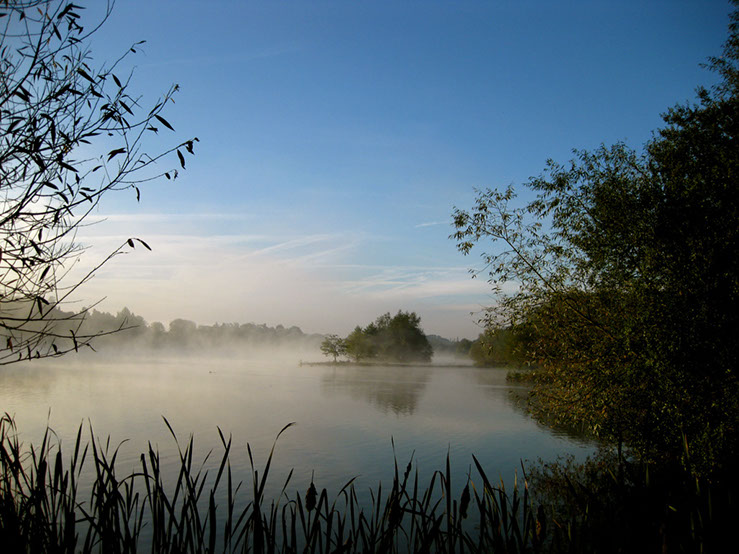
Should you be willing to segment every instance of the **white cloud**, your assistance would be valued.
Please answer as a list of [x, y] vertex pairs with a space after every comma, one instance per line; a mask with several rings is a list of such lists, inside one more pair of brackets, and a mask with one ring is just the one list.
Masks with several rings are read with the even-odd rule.
[[332, 235], [324, 234], [322, 235], [311, 235], [283, 241], [273, 245], [260, 249], [253, 253], [255, 255], [259, 255], [271, 253], [284, 250], [295, 251], [307, 246], [310, 246], [321, 243], [330, 242], [334, 243], [341, 238], [337, 235]]
[[101, 309], [116, 311], [126, 306], [150, 321], [168, 321], [181, 316], [204, 324], [218, 321], [261, 322], [299, 326], [306, 332], [333, 332], [345, 334], [357, 324], [364, 325], [386, 311], [411, 310], [420, 314], [426, 331], [447, 336], [475, 336], [479, 331], [469, 313], [481, 309], [475, 302], [489, 301], [487, 284], [479, 280], [472, 280], [464, 266], [387, 266], [380, 263], [359, 264], [350, 262], [357, 254], [362, 255], [375, 238], [355, 233], [321, 233], [302, 236], [227, 233], [197, 234], [198, 223], [216, 217], [212, 214], [154, 217], [151, 213], [139, 216], [115, 215], [89, 233], [84, 229], [80, 241], [91, 245], [74, 271], [78, 276], [126, 241], [127, 234], [116, 235], [110, 228], [121, 222], [128, 231], [133, 231], [152, 247], [151, 253], [140, 246], [113, 260], [82, 288], [78, 298], [86, 305], [105, 297]]

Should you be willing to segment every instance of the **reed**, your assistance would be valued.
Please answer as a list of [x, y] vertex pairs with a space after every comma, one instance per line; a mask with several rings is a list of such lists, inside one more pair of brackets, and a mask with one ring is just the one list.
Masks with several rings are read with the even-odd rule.
[[[268, 497], [266, 491], [277, 440], [292, 424], [281, 429], [261, 471], [255, 465], [250, 445], [246, 447], [251, 467], [248, 482], [236, 481], [231, 465], [233, 442], [218, 429], [222, 450], [219, 457], [210, 452], [196, 464], [193, 437], [181, 444], [168, 421], [164, 420], [178, 448], [178, 470], [164, 472], [158, 448], [150, 444], [135, 470], [117, 474], [116, 464], [121, 445], [113, 447], [109, 440], [101, 444], [89, 428], [90, 439], [83, 441], [83, 427], [79, 427], [73, 450], [65, 456], [53, 431], [47, 430], [39, 446], [23, 446], [11, 416], [0, 417], [0, 544], [3, 552], [118, 553], [252, 552], [257, 553], [443, 553], [618, 552], [618, 532], [613, 526], [630, 522], [608, 519], [609, 503], [628, 500], [625, 483], [617, 483], [619, 495], [602, 494], [595, 484], [576, 484], [574, 475], [566, 475], [558, 482], [569, 489], [570, 514], [566, 517], [546, 503], [532, 493], [525, 470], [507, 491], [502, 480], [494, 485], [475, 456], [465, 482], [453, 487], [450, 459], [423, 484], [411, 460], [402, 471], [395, 460], [392, 483], [371, 488], [369, 503], [360, 501], [353, 478], [332, 498], [312, 480], [306, 492], [288, 492], [293, 471], [286, 476], [278, 495]], [[690, 545], [700, 547], [710, 543], [708, 518], [717, 507], [711, 503], [711, 489], [694, 484], [697, 503], [687, 506], [668, 505], [673, 511], [687, 514], [693, 523]], [[632, 489], [631, 501], [655, 488], [643, 483]], [[644, 539], [642, 552], [659, 545], [652, 540]], [[733, 502], [721, 506], [729, 510], [737, 508]]]
[[[532, 508], [526, 485], [521, 495], [517, 486], [508, 494], [502, 484], [494, 486], [475, 458], [479, 480], [469, 477], [459, 497], [453, 497], [451, 465], [448, 456], [445, 469], [433, 473], [428, 483], [422, 485], [411, 461], [401, 473], [396, 460], [391, 486], [384, 488], [381, 483], [371, 490], [369, 506], [360, 504], [353, 478], [332, 498], [312, 482], [305, 494], [287, 492], [293, 472], [286, 477], [279, 495], [271, 499], [264, 496], [275, 448], [274, 444], [262, 470], [256, 469], [250, 446], [247, 450], [251, 466], [250, 483], [236, 482], [231, 466], [232, 440], [218, 430], [222, 446], [220, 457], [212, 460], [212, 452], [196, 465], [192, 437], [182, 445], [168, 422], [164, 421], [178, 446], [179, 468], [171, 482], [166, 481], [158, 449], [152, 445], [141, 455], [139, 468], [122, 476], [115, 471], [120, 445], [99, 444], [91, 430], [85, 443], [81, 425], [70, 457], [66, 460], [54, 433], [48, 429], [39, 446], [23, 447], [13, 419], [7, 414], [0, 419], [0, 540], [5, 552], [103, 552], [107, 553], [160, 552], [249, 552], [260, 553], [297, 552], [327, 553], [354, 552], [537, 552], [544, 539], [544, 524]], [[80, 486], [84, 477], [92, 480], [83, 499]]]

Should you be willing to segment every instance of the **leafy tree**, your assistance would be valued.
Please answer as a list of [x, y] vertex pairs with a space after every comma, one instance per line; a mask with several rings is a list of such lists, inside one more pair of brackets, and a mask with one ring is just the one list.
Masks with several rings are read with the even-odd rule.
[[177, 338], [180, 342], [187, 343], [189, 337], [195, 334], [198, 326], [195, 322], [181, 318], [177, 318], [169, 323], [169, 333]]
[[416, 361], [421, 362], [430, 362], [433, 352], [426, 336], [420, 326], [420, 317], [413, 312], [406, 312], [400, 311], [393, 317], [388, 313], [380, 317], [376, 322], [378, 328], [377, 339], [379, 354], [380, 358], [404, 362]]
[[728, 466], [736, 460], [739, 434], [739, 390], [736, 334], [739, 327], [739, 149], [736, 142], [739, 135], [739, 10], [734, 11], [723, 57], [709, 60], [709, 67], [721, 74], [722, 82], [711, 90], [699, 88], [696, 103], [674, 106], [664, 116], [665, 124], [640, 154], [620, 143], [591, 152], [575, 152], [576, 158], [564, 166], [549, 160], [544, 175], [527, 181], [526, 187], [537, 195], [527, 204], [517, 206], [514, 188], [481, 191], [472, 210], [454, 210], [457, 248], [467, 255], [478, 242], [492, 240], [495, 248], [482, 256], [499, 300], [484, 316], [491, 330], [509, 328], [525, 337], [525, 359], [547, 370], [532, 399], [535, 410], [563, 421], [586, 422], [599, 437], [629, 444], [646, 459], [681, 457], [685, 451], [683, 437], [687, 438], [695, 466], [704, 471]]
[[343, 339], [334, 334], [329, 334], [323, 341], [320, 346], [321, 352], [327, 356], [333, 356], [335, 363], [339, 356], [344, 356], [347, 352], [346, 347]]
[[94, 64], [89, 43], [110, 12], [110, 5], [103, 20], [88, 28], [82, 26], [81, 7], [63, 0], [20, 0], [4, 3], [0, 10], [0, 189], [3, 198], [0, 207], [0, 365], [24, 359], [59, 355], [88, 343], [94, 336], [79, 333], [85, 310], [60, 318], [57, 310], [100, 266], [118, 254], [135, 246], [135, 241], [148, 248], [141, 239], [128, 239], [87, 275], [73, 282], [68, 277], [69, 268], [82, 249], [75, 242], [75, 233], [107, 193], [127, 188], [140, 197], [139, 184], [159, 177], [176, 178], [177, 169], [160, 169], [158, 163], [169, 154], [176, 154], [182, 168], [186, 167], [183, 152], [193, 153], [193, 139], [155, 153], [145, 151], [147, 136], [174, 129], [162, 114], [177, 90], [176, 84], [148, 107], [132, 90], [132, 74], [122, 72], [122, 62], [138, 48], [138, 43], [112, 63]]
[[525, 360], [521, 353], [521, 339], [511, 329], [505, 328], [487, 328], [484, 333], [481, 333], [476, 341], [470, 343], [468, 350], [469, 355], [476, 365], [481, 366], [506, 366], [521, 365]]
[[407, 312], [399, 311], [394, 317], [387, 313], [377, 318], [375, 322], [371, 323], [364, 329], [357, 327], [347, 338], [345, 342], [348, 354], [356, 360], [367, 358], [376, 358], [387, 361], [404, 362], [430, 362], [433, 350], [426, 336], [420, 327], [420, 317], [413, 312]]
[[473, 341], [468, 339], [464, 338], [457, 342], [456, 348], [455, 350], [456, 354], [464, 356], [468, 356], [473, 345]]
[[377, 351], [371, 334], [364, 331], [361, 327], [357, 326], [347, 337], [344, 341], [347, 355], [356, 361], [364, 359], [376, 357]]

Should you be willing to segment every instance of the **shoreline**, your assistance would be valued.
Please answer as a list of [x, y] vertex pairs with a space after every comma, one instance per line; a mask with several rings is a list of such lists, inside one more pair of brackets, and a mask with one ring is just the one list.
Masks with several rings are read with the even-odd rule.
[[409, 362], [373, 361], [326, 361], [315, 361], [315, 362], [299, 360], [299, 366], [331, 366], [354, 367], [370, 367], [374, 366], [383, 367], [408, 367], [431, 368], [435, 367], [462, 368], [475, 368], [475, 364], [455, 363], [431, 363]]

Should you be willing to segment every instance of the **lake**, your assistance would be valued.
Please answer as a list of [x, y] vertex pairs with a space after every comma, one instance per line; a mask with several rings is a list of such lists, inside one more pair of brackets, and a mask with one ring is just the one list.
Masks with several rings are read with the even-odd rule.
[[96, 361], [88, 357], [82, 360], [46, 361], [0, 368], [0, 410], [13, 415], [24, 442], [37, 444], [48, 424], [58, 436], [66, 453], [72, 449], [79, 425], [91, 426], [96, 437], [115, 445], [125, 440], [117, 465], [122, 471], [138, 467], [140, 454], [146, 450], [148, 442], [158, 445], [165, 468], [174, 471], [177, 466], [177, 447], [162, 418], [168, 419], [182, 444], [193, 434], [199, 462], [212, 448], [216, 464], [222, 449], [217, 428], [233, 438], [232, 467], [236, 480], [250, 480], [247, 441], [251, 447], [257, 467], [261, 469], [278, 432], [288, 423], [296, 423], [279, 438], [270, 475], [271, 491], [278, 491], [291, 468], [296, 469], [289, 490], [304, 490], [313, 475], [318, 488], [326, 487], [332, 496], [352, 477], [358, 477], [358, 491], [392, 480], [394, 450], [402, 469], [412, 457], [420, 474], [426, 476], [443, 467], [449, 452], [454, 473], [464, 479], [476, 455], [490, 477], [511, 479], [523, 460], [551, 460], [568, 452], [581, 459], [594, 450], [589, 442], [546, 428], [529, 417], [521, 406], [527, 388], [505, 382], [505, 370], [439, 365], [424, 367], [301, 365], [293, 358], [261, 360], [192, 358], [144, 358], [132, 360]]

